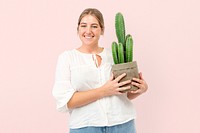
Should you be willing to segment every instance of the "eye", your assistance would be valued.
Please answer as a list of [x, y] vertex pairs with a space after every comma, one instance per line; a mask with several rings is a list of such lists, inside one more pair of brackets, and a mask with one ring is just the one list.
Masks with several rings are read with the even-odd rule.
[[94, 25], [93, 24], [92, 28], [98, 28], [98, 26]]

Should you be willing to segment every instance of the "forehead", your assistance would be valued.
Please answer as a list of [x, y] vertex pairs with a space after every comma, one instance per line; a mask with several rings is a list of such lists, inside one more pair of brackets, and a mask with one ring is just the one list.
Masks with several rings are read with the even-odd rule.
[[91, 24], [89, 23], [95, 24], [99, 24], [98, 20], [96, 19], [97, 18], [91, 15], [87, 15], [85, 16], [81, 19], [80, 23], [86, 23]]

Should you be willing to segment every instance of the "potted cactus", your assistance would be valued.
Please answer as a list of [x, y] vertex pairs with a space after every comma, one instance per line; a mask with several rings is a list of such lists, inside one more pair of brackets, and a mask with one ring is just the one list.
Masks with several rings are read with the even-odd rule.
[[[126, 73], [126, 77], [125, 77], [120, 81], [131, 80], [133, 77], [138, 78], [139, 78], [138, 71], [137, 62], [135, 61], [133, 61], [133, 40], [131, 35], [129, 34], [126, 35], [125, 32], [125, 27], [124, 18], [122, 14], [123, 13], [118, 12], [115, 17], [115, 26], [116, 34], [118, 41], [118, 43], [114, 41], [112, 43], [112, 54], [114, 62], [114, 65], [112, 66], [112, 70], [114, 77], [115, 78], [122, 74], [122, 73]], [[135, 86], [131, 85], [131, 88], [122, 92], [126, 92], [131, 90], [135, 90], [139, 89]]]

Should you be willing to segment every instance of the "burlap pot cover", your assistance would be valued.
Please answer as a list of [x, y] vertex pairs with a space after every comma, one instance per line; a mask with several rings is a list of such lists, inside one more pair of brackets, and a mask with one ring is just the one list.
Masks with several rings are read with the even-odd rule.
[[[112, 71], [114, 76], [114, 78], [116, 78], [120, 75], [124, 73], [126, 73], [126, 76], [120, 80], [120, 82], [128, 80], [130, 80], [134, 77], [135, 78], [139, 78], [138, 69], [137, 62], [135, 61], [131, 62], [118, 64], [114, 64], [112, 67]], [[139, 89], [137, 87], [130, 84], [128, 84], [124, 86], [131, 86], [131, 89], [129, 89], [121, 92], [126, 92], [128, 91], [135, 90]]]

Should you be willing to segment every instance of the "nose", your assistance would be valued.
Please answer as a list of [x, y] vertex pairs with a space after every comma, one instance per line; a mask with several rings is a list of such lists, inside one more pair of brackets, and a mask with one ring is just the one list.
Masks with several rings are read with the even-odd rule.
[[91, 28], [89, 27], [87, 27], [86, 32], [86, 33], [90, 33], [91, 32]]

